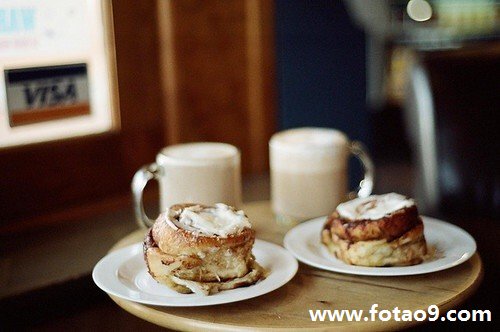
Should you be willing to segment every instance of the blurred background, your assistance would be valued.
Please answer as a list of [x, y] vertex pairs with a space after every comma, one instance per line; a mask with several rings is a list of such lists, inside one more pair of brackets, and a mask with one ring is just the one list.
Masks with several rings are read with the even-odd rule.
[[[247, 0], [243, 1], [161, 0], [157, 1], [112, 1], [112, 10], [104, 11], [112, 37], [107, 44], [115, 55], [109, 69], [116, 95], [114, 117], [119, 123], [103, 133], [46, 141], [33, 136], [27, 144], [0, 147], [0, 299], [5, 321], [43, 330], [78, 324], [89, 329], [97, 326], [89, 321], [112, 314], [121, 317], [105, 326], [126, 328], [153, 327], [121, 311], [91, 283], [90, 272], [94, 264], [119, 239], [136, 228], [131, 210], [130, 181], [137, 168], [154, 160], [156, 153], [164, 146], [181, 142], [216, 141], [231, 143], [242, 150], [245, 201], [269, 199], [267, 142], [272, 134], [283, 129], [306, 126], [337, 128], [366, 144], [376, 164], [376, 194], [394, 191], [415, 197], [423, 213], [448, 219], [464, 228], [475, 237], [486, 266], [485, 282], [477, 295], [466, 305], [493, 310], [500, 294], [490, 286], [498, 277], [497, 260], [500, 206], [499, 115], [500, 39], [499, 1], [489, 0], [284, 1]], [[12, 27], [12, 2], [0, 2], [0, 53], [3, 33]], [[147, 189], [148, 208], [155, 214], [157, 189], [153, 183]], [[352, 163], [351, 187], [361, 176], [358, 164]], [[87, 295], [78, 305], [68, 299], [83, 293]], [[36, 312], [30, 322], [22, 321], [24, 311]], [[75, 247], [81, 252], [78, 260], [70, 254]], [[39, 307], [50, 298], [52, 306]], [[23, 264], [35, 260], [35, 265]]]

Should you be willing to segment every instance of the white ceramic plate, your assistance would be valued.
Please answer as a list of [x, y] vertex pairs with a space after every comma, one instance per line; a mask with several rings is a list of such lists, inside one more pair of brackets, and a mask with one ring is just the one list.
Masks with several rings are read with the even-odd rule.
[[289, 252], [280, 246], [257, 239], [252, 250], [258, 263], [270, 272], [267, 278], [251, 286], [222, 291], [219, 293], [207, 296], [192, 294], [182, 294], [156, 282], [148, 273], [143, 256], [142, 243], [138, 243], [112, 252], [99, 261], [94, 268], [92, 277], [96, 285], [109, 294], [140, 303], [162, 306], [184, 307], [214, 305], [239, 301], [256, 297], [272, 291], [284, 285], [296, 274], [298, 267], [298, 262]]
[[428, 217], [422, 217], [424, 224], [424, 232], [428, 246], [436, 250], [435, 257], [417, 265], [401, 267], [366, 267], [349, 265], [331, 255], [324, 245], [320, 244], [320, 233], [327, 217], [320, 217], [300, 224], [289, 231], [284, 238], [284, 245], [300, 262], [319, 268], [331, 271], [349, 274], [376, 276], [395, 276], [425, 274], [451, 268], [468, 260], [476, 252], [476, 244], [472, 236], [462, 229], [449, 223]]

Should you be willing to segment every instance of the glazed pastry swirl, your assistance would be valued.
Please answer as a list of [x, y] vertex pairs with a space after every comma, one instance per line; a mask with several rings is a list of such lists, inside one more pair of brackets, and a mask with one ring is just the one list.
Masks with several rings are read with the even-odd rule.
[[219, 291], [252, 285], [258, 281], [265, 278], [266, 272], [256, 261], [252, 253], [252, 249], [255, 239], [255, 232], [244, 212], [223, 204], [217, 204], [213, 206], [207, 206], [200, 204], [178, 204], [170, 207], [165, 213], [161, 214], [145, 237], [143, 249], [148, 271], [155, 280], [181, 293], [189, 293], [193, 292], [203, 295], [213, 294]]
[[348, 264], [366, 266], [401, 266], [418, 264], [422, 262], [427, 252], [427, 247], [423, 231], [424, 226], [414, 201], [398, 194], [391, 193], [384, 195], [375, 195], [365, 198], [359, 198], [339, 205], [336, 210], [327, 218], [321, 233], [321, 241], [331, 253]]

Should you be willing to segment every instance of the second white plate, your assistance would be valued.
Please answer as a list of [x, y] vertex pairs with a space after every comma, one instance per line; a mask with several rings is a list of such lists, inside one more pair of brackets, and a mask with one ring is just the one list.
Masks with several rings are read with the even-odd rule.
[[459, 227], [443, 221], [428, 217], [422, 217], [424, 224], [424, 232], [428, 246], [436, 250], [437, 256], [418, 265], [399, 267], [367, 267], [350, 265], [334, 257], [320, 241], [320, 233], [327, 217], [320, 217], [300, 224], [289, 231], [284, 238], [284, 245], [299, 261], [312, 266], [331, 271], [348, 274], [378, 276], [395, 276], [425, 274], [451, 268], [468, 260], [476, 252], [476, 244], [471, 235]]
[[109, 294], [140, 303], [162, 306], [185, 307], [213, 305], [234, 302], [252, 298], [268, 293], [284, 285], [296, 274], [298, 267], [298, 262], [287, 250], [275, 244], [256, 239], [253, 249], [253, 253], [258, 263], [270, 272], [267, 278], [251, 286], [222, 291], [213, 295], [205, 296], [194, 294], [182, 294], [156, 282], [149, 274], [143, 257], [142, 242], [112, 252], [99, 261], [93, 269], [93, 280], [100, 288]]

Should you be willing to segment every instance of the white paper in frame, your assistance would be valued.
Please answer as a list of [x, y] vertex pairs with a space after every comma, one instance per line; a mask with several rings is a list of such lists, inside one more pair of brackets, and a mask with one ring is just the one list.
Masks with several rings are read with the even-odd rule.
[[102, 133], [119, 129], [119, 118], [115, 55], [111, 4], [110, 0], [0, 0], [0, 149], [16, 146]]

